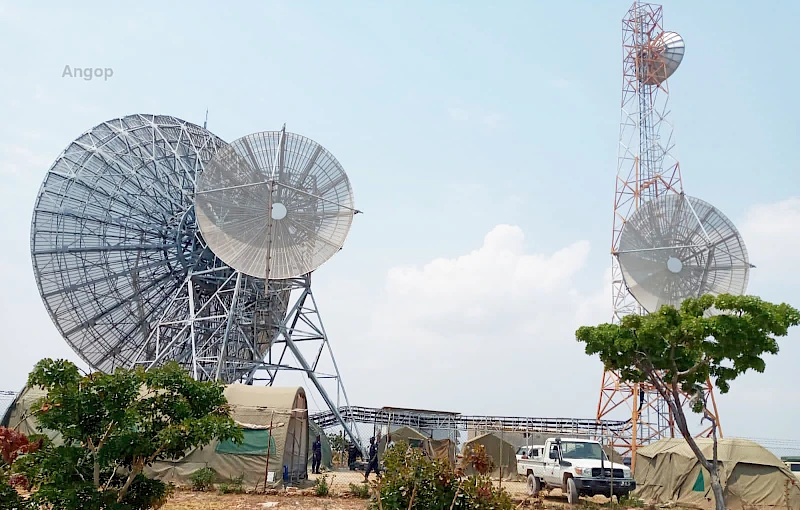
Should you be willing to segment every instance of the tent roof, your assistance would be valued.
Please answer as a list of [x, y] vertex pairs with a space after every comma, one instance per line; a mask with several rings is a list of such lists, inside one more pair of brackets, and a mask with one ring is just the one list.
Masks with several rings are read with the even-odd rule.
[[[724, 462], [745, 463], [785, 468], [784, 464], [773, 454], [755, 442], [744, 439], [734, 438], [718, 439], [718, 460]], [[683, 457], [695, 459], [695, 455], [689, 447], [687, 442], [682, 438], [667, 438], [637, 449], [637, 454], [649, 458], [654, 458], [658, 455], [666, 453], [676, 454]], [[698, 446], [706, 457], [710, 459], [713, 455], [713, 439], [705, 438], [695, 439]]]
[[257, 428], [273, 426], [278, 427], [284, 426], [290, 417], [301, 418], [298, 414], [307, 414], [307, 405], [304, 388], [300, 387], [283, 387], [253, 386], [241, 384], [232, 384], [225, 387], [224, 394], [231, 407], [231, 417], [245, 428]]
[[[230, 384], [225, 387], [224, 394], [228, 402], [233, 406], [267, 409], [293, 409], [299, 395], [305, 396], [305, 390], [301, 387], [286, 387], [254, 386], [242, 384]], [[307, 409], [303, 406], [303, 410]]]
[[388, 434], [394, 439], [396, 438], [402, 440], [402, 439], [409, 440], [425, 440], [430, 439], [419, 431], [409, 426], [402, 426]]
[[490, 432], [491, 433], [485, 433], [468, 440], [464, 444], [465, 446], [472, 443], [480, 440], [489, 436], [508, 445], [516, 450], [511, 443], [494, 434]]

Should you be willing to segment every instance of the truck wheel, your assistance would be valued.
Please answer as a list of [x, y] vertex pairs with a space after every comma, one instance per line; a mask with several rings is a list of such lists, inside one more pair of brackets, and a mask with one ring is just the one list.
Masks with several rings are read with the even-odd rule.
[[537, 478], [532, 474], [527, 475], [527, 482], [528, 494], [531, 496], [538, 496], [541, 489], [541, 484], [538, 478]]
[[574, 505], [578, 503], [579, 499], [579, 494], [575, 482], [573, 478], [567, 478], [567, 499], [569, 504]]

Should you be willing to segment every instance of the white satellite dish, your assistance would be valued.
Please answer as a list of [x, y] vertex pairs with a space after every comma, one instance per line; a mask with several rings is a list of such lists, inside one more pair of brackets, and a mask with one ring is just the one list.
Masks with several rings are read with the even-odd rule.
[[638, 53], [637, 66], [638, 79], [645, 85], [659, 85], [672, 76], [682, 62], [685, 52], [685, 43], [682, 37], [675, 32], [668, 31], [662, 33], [651, 41], [646, 48]]
[[714, 207], [699, 199], [681, 194], [668, 194], [645, 202], [626, 222], [621, 233], [617, 256], [624, 280], [631, 294], [646, 311], [653, 312], [666, 304], [677, 306], [686, 298], [708, 294], [717, 295], [725, 293], [739, 295], [745, 293], [751, 266], [744, 242], [733, 223]]
[[350, 228], [355, 210], [352, 190], [347, 175], [336, 159], [324, 148], [312, 140], [286, 131], [259, 132], [243, 137], [220, 149], [198, 177], [195, 206], [199, 227], [204, 238], [215, 254], [232, 267], [250, 276], [268, 279], [287, 279], [311, 273], [341, 249]]

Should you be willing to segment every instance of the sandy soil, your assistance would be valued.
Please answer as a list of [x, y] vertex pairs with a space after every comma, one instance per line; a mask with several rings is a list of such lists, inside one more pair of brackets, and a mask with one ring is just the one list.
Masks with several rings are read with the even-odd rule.
[[264, 510], [272, 508], [277, 510], [286, 509], [321, 510], [365, 510], [368, 504], [366, 500], [354, 499], [340, 497], [332, 498], [323, 498], [307, 495], [221, 495], [214, 493], [199, 493], [187, 491], [178, 491], [161, 510]]

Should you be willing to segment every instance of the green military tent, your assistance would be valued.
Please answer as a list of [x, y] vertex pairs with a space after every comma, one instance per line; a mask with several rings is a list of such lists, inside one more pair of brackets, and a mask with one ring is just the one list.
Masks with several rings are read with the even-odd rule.
[[[800, 484], [780, 459], [757, 443], [746, 439], [718, 439], [718, 457], [720, 464], [720, 474], [726, 505], [729, 510], [751, 510], [800, 509]], [[634, 475], [637, 483], [635, 494], [642, 500], [659, 505], [669, 504], [710, 510], [714, 508], [714, 498], [710, 483], [710, 475], [701, 465], [683, 438], [668, 438], [637, 449]], [[713, 440], [704, 438], [695, 440], [707, 459], [713, 458]]]
[[[183, 458], [173, 461], [158, 461], [144, 471], [149, 476], [179, 485], [189, 485], [192, 473], [207, 466], [215, 471], [217, 482], [226, 482], [241, 476], [246, 488], [263, 487], [266, 476], [268, 487], [276, 488], [283, 483], [284, 470], [292, 483], [308, 479], [309, 423], [305, 390], [299, 387], [281, 388], [235, 384], [226, 386], [224, 393], [230, 405], [232, 418], [244, 429], [244, 444], [237, 445], [230, 441], [213, 441], [206, 446], [188, 451]], [[28, 434], [39, 433], [38, 424], [32, 412], [32, 405], [46, 393], [37, 388], [26, 388], [17, 398], [7, 412], [3, 420], [4, 424]], [[43, 431], [57, 442], [59, 438], [53, 432]]]
[[[479, 445], [483, 445], [486, 453], [491, 457], [495, 467], [490, 476], [495, 479], [501, 478], [501, 467], [502, 469], [502, 480], [512, 480], [520, 478], [517, 472], [516, 454], [516, 450], [512, 444], [491, 433], [486, 433], [473, 438], [464, 443], [462, 450], [462, 458], [468, 456], [475, 446]], [[464, 465], [466, 474], [474, 474], [474, 469], [470, 466]]]

